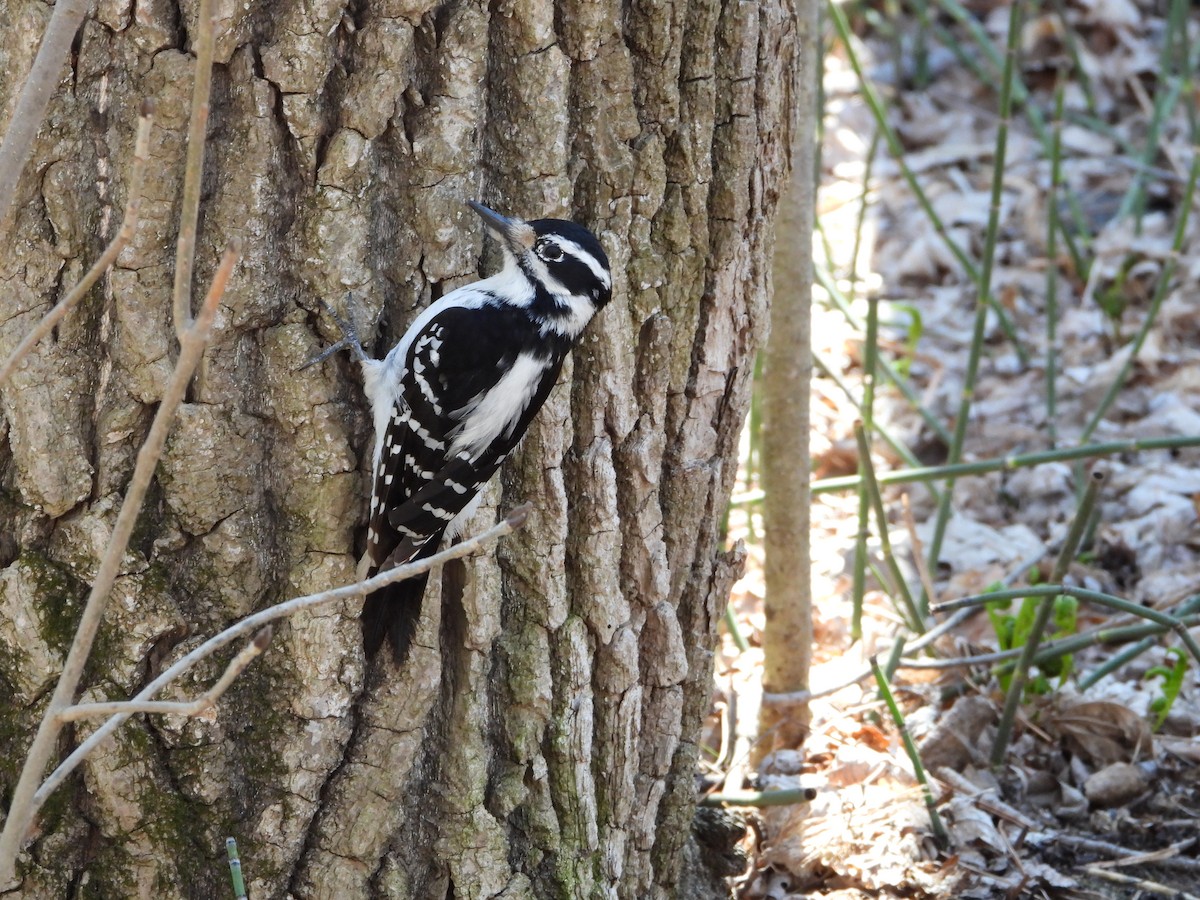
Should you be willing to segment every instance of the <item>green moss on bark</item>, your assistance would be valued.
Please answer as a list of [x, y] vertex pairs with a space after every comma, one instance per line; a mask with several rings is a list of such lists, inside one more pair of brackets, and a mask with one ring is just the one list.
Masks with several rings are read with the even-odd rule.
[[22, 569], [35, 591], [35, 617], [40, 637], [48, 645], [60, 653], [65, 655], [71, 644], [83, 609], [82, 600], [86, 593], [86, 588], [66, 567], [33, 550], [27, 550], [21, 553], [17, 563]]

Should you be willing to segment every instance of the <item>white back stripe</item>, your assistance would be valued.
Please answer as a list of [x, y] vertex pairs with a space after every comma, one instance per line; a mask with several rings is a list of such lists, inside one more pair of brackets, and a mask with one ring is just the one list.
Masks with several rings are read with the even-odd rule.
[[450, 449], [451, 454], [465, 451], [473, 458], [484, 451], [502, 434], [510, 434], [529, 405], [546, 369], [546, 363], [528, 352], [518, 356], [513, 365], [493, 386], [454, 414], [464, 422], [454, 436]]

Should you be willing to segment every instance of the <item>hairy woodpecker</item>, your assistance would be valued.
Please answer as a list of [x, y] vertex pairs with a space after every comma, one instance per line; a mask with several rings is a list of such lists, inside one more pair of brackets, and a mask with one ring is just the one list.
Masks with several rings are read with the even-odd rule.
[[[313, 362], [347, 345], [357, 352], [374, 421], [375, 437], [367, 551], [364, 561], [365, 576], [436, 553], [443, 540], [453, 538], [478, 505], [481, 490], [523, 436], [557, 380], [564, 358], [595, 313], [612, 298], [609, 258], [592, 232], [573, 222], [555, 219], [521, 220], [504, 216], [472, 200], [469, 204], [498, 239], [505, 264], [498, 274], [455, 290], [424, 310], [382, 361], [367, 357], [351, 327], [338, 318], [345, 337]], [[407, 658], [428, 576], [393, 583], [367, 596], [362, 615], [364, 649], [372, 658], [388, 640], [397, 665]]]

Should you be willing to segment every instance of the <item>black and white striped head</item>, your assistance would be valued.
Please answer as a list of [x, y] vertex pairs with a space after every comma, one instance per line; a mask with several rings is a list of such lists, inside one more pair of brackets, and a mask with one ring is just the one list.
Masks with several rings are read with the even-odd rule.
[[506, 269], [512, 268], [514, 277], [519, 272], [535, 291], [535, 304], [549, 304], [552, 309], [538, 311], [561, 321], [567, 331], [577, 334], [590, 317], [611, 300], [612, 284], [609, 260], [598, 239], [586, 228], [571, 221], [556, 219], [539, 219], [528, 221], [502, 215], [472, 200], [469, 205], [478, 213], [496, 236], [504, 254]]

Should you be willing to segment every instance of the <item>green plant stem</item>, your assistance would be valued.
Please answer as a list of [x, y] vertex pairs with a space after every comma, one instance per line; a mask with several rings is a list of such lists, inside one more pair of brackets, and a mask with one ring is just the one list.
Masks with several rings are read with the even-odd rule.
[[[1034, 661], [1037, 665], [1076, 653], [1088, 647], [1099, 645], [1114, 645], [1154, 638], [1167, 630], [1165, 626], [1153, 623], [1100, 628], [1045, 643], [1038, 651]], [[1136, 655], [1128, 656], [1123, 653], [1106, 661], [1091, 674], [1080, 681], [1080, 690], [1084, 690], [1098, 680], [1126, 663]], [[1192, 612], [1196, 607], [1196, 603], [1189, 603], [1186, 610], [1182, 607], [1168, 614], [1178, 619], [1183, 627], [1190, 628], [1200, 622], [1200, 617]], [[1010, 652], [1010, 658], [1015, 659], [1020, 655], [1021, 648], [1015, 648]], [[1007, 670], [1002, 667], [999, 674]]]
[[[1099, 645], [1117, 645], [1147, 638], [1155, 638], [1170, 629], [1167, 625], [1155, 622], [1102, 628], [1084, 634], [1072, 636], [1048, 643], [1038, 653], [1037, 662], [1075, 653], [1090, 646]], [[1084, 690], [1128, 660], [1113, 664], [1120, 657], [1114, 657], [1104, 663], [1080, 682], [1080, 690]], [[1200, 624], [1200, 615], [1194, 613], [1197, 603], [1190, 603], [1186, 610], [1180, 609], [1168, 614], [1176, 619], [1185, 630]]]
[[870, 192], [874, 161], [877, 154], [881, 137], [880, 132], [877, 127], [873, 132], [864, 163], [863, 184], [860, 206], [856, 217], [854, 238], [849, 271], [849, 281], [852, 298], [857, 292], [858, 272], [858, 261], [861, 251], [863, 234], [867, 213], [870, 207], [868, 201]]
[[246, 892], [240, 859], [235, 838], [226, 838], [226, 848], [235, 900], [246, 900]]
[[1200, 646], [1188, 631], [1179, 617], [1150, 608], [1109, 594], [1061, 584], [1048, 584], [976, 595], [938, 604], [930, 611], [938, 614], [985, 604], [992, 601], [1002, 601], [1034, 596], [1048, 596], [1067, 595], [1138, 617], [1163, 626], [1177, 635], [1194, 659], [1200, 664]]
[[[1038, 665], [1096, 646], [1118, 645], [1160, 635], [1169, 629], [1153, 622], [1135, 625], [1101, 628], [1047, 642], [1040, 647], [1034, 661]], [[1017, 659], [1022, 651], [1021, 647], [963, 657], [940, 659], [905, 659], [898, 668], [938, 670], [1008, 663]], [[1080, 691], [1119, 666], [1112, 665], [1113, 660], [1108, 660], [1095, 673], [1080, 681]], [[1184, 628], [1191, 628], [1200, 623], [1200, 614], [1184, 615], [1178, 612], [1174, 614]]]
[[914, 87], [920, 90], [925, 90], [930, 82], [928, 43], [929, 20], [928, 7], [928, 0], [913, 0], [913, 4], [916, 10], [918, 26], [915, 38], [913, 51], [914, 57]]
[[[1171, 6], [1171, 16], [1168, 25], [1168, 42], [1173, 37], [1177, 46], [1177, 65], [1183, 70], [1185, 82], [1184, 94], [1188, 97], [1193, 97], [1194, 79], [1196, 67], [1200, 60], [1193, 53], [1190, 41], [1188, 15], [1190, 4], [1183, 2], [1174, 2]], [[1189, 124], [1189, 139], [1196, 144], [1200, 130], [1200, 117], [1197, 113], [1195, 101], [1184, 104]]]
[[867, 562], [867, 542], [869, 534], [868, 507], [867, 491], [864, 480], [859, 484], [857, 516], [858, 525], [855, 542], [851, 589], [852, 605], [851, 642], [857, 642], [862, 636], [861, 625], [865, 594]]
[[[861, 415], [862, 407], [862, 402], [849, 385], [820, 354], [814, 352], [813, 357], [815, 367], [822, 375], [832, 381]], [[919, 467], [920, 463], [908, 447], [904, 444], [880, 422], [875, 421], [875, 433], [908, 465], [912, 467]]]
[[902, 21], [898, 0], [881, 0], [882, 11], [889, 26], [886, 33], [890, 48], [892, 59], [893, 84], [898, 88], [905, 83], [903, 37], [900, 26]]
[[[1015, 669], [997, 729], [991, 760], [993, 766], [998, 767], [1003, 763], [1019, 707], [1033, 662], [1046, 627], [1053, 612], [1055, 595], [1050, 595], [1039, 606], [1031, 630]], [[1050, 582], [1061, 582], [1077, 552], [1098, 497], [1100, 488], [1106, 480], [1107, 471], [1098, 465], [1092, 469], [1071, 526], [1051, 574]]]
[[[894, 471], [882, 474], [877, 479], [880, 484], [896, 484], [948, 479], [999, 471], [1005, 471], [1048, 463], [1164, 449], [1171, 450], [1200, 446], [1200, 435], [1106, 442], [1067, 448], [1007, 456], [956, 464]], [[856, 489], [860, 480], [857, 475], [813, 481], [812, 490], [814, 494], [837, 492]], [[756, 502], [762, 498], [751, 492], [739, 499], [741, 503]]]
[[981, 278], [979, 268], [954, 240], [912, 171], [905, 161], [903, 145], [888, 120], [883, 101], [866, 75], [853, 44], [848, 22], [840, 5], [830, 0], [827, 7], [851, 65], [860, 83], [863, 95], [891, 154], [895, 158], [904, 179], [940, 239], [979, 290], [984, 300], [993, 309], [1006, 336], [1023, 365], [1028, 364], [1028, 357], [1007, 311], [990, 293]]
[[1138, 160], [1142, 164], [1135, 168], [1133, 178], [1113, 219], [1120, 220], [1132, 215], [1137, 218], [1136, 234], [1141, 235], [1141, 223], [1145, 205], [1147, 171], [1152, 165], [1159, 153], [1162, 128], [1168, 114], [1178, 103], [1183, 86], [1181, 81], [1172, 79], [1166, 91], [1155, 96], [1154, 104], [1144, 146]]
[[764, 355], [760, 352], [755, 357], [752, 394], [748, 420], [749, 434], [749, 444], [745, 467], [746, 472], [745, 483], [749, 486], [756, 482], [760, 466], [762, 427], [762, 400], [760, 386], [762, 382]]
[[[1000, 471], [1009, 471], [1054, 462], [1096, 458], [1158, 450], [1175, 450], [1200, 446], [1200, 435], [1107, 442], [980, 460], [952, 465], [924, 467], [897, 470], [876, 476], [880, 485], [920, 483]], [[835, 493], [857, 489], [861, 478], [856, 475], [817, 480], [812, 483], [811, 490], [813, 494]], [[750, 490], [731, 501], [734, 506], [751, 505], [762, 502], [764, 494], [762, 490]]]
[[[967, 30], [970, 37], [992, 67], [993, 72], [983, 77], [985, 83], [991, 82], [1004, 68], [1005, 60], [996, 48], [981, 22], [965, 7], [957, 0], [935, 0], [936, 5], [956, 22]], [[1032, 128], [1042, 144], [1048, 147], [1048, 130], [1043, 116], [1036, 103], [1031, 103], [1027, 89], [1018, 78], [1012, 85], [1013, 96], [1017, 103], [1025, 107]]]
[[881, 551], [896, 591], [900, 596], [893, 599], [898, 612], [910, 629], [919, 633], [924, 630], [923, 623], [924, 618], [917, 608], [904, 576], [897, 561], [891, 544], [887, 518], [880, 490], [876, 481], [869, 443], [863, 421], [857, 421], [854, 427], [860, 462], [860, 470], [864, 479], [864, 488], [873, 508], [877, 525]]
[[725, 624], [739, 652], [744, 653], [751, 647], [742, 633], [731, 605], [726, 603], [724, 618]]
[[[971, 54], [961, 41], [940, 25], [933, 23], [932, 29], [939, 42], [954, 54], [954, 58], [984, 84], [993, 83], [997, 76], [996, 71], [988, 71], [976, 55]], [[1044, 121], [1036, 103], [1028, 103], [1028, 93], [1018, 77], [1013, 84], [1014, 97], [1049, 156], [1051, 135], [1046, 133]], [[1091, 231], [1078, 199], [1072, 191], [1066, 190], [1067, 209], [1070, 213], [1070, 224], [1085, 242], [1091, 241]], [[1060, 221], [1060, 232], [1076, 271], [1086, 281], [1088, 265], [1072, 233]], [[988, 37], [984, 36], [985, 56], [995, 60], [995, 67], [997, 71], [1001, 69], [1000, 58]], [[1109, 127], [1100, 120], [1092, 125], [1102, 131]]]
[[[864, 455], [860, 450], [859, 471], [861, 479], [858, 491], [858, 518], [859, 526], [855, 549], [853, 576], [853, 603], [851, 639], [857, 641], [862, 637], [862, 617], [865, 592], [867, 559], [867, 542], [870, 526], [870, 480], [866, 474], [871, 465], [868, 448]], [[878, 351], [878, 300], [869, 297], [866, 333], [863, 348], [863, 384], [862, 419], [857, 425], [857, 431], [868, 435], [873, 427], [873, 413]]]
[[1192, 161], [1182, 201], [1180, 205], [1171, 252], [1162, 270], [1146, 316], [1132, 343], [1125, 361], [1079, 437], [1081, 443], [1089, 440], [1126, 383], [1138, 356], [1158, 315], [1177, 266], [1185, 238], [1197, 181], [1200, 176], [1200, 144], [1192, 147]]
[[1095, 98], [1095, 92], [1092, 81], [1082, 60], [1079, 45], [1079, 39], [1074, 28], [1068, 20], [1064, 0], [1053, 0], [1053, 8], [1061, 26], [1059, 33], [1071, 59], [1073, 79], [1080, 87], [1084, 96], [1087, 111], [1093, 117], [1100, 118]]
[[754, 807], [759, 808], [807, 804], [817, 795], [814, 788], [789, 788], [784, 789], [765, 791], [727, 791], [705, 795], [699, 800], [699, 805], [712, 807], [721, 805]]
[[908, 730], [903, 716], [893, 696], [886, 676], [879, 666], [875, 657], [871, 656], [871, 668], [881, 695], [899, 732], [907, 753], [913, 766], [915, 776], [921, 787], [931, 826], [938, 844], [944, 848], [949, 846], [949, 837], [940, 819], [926, 773], [915, 744]]
[[1107, 660], [1099, 667], [1079, 682], [1080, 692], [1085, 691], [1107, 675], [1121, 668], [1147, 651], [1158, 643], [1156, 637], [1146, 637]]
[[[1164, 40], [1159, 55], [1159, 85], [1166, 81], [1168, 85], [1166, 90], [1160, 90], [1155, 94], [1152, 114], [1139, 160], [1141, 164], [1128, 188], [1116, 215], [1118, 220], [1130, 215], [1137, 216], [1136, 233], [1140, 235], [1143, 215], [1146, 203], [1146, 179], [1154, 161], [1161, 151], [1160, 141], [1163, 127], [1182, 95], [1191, 98], [1192, 73], [1195, 63], [1189, 57], [1186, 40], [1188, 0], [1170, 0]], [[1194, 116], [1193, 103], [1188, 102], [1189, 114]]]
[[[936, 0], [939, 7], [965, 29], [990, 66], [992, 71], [987, 71], [980, 62], [963, 47], [961, 40], [934, 23], [934, 31], [941, 43], [945, 46], [984, 83], [992, 83], [1003, 70], [1003, 60], [979, 20], [956, 0]], [[1018, 76], [1013, 82], [1013, 100], [1022, 109], [1031, 128], [1047, 153], [1050, 147], [1050, 134], [1038, 104], [1030, 101], [1028, 90]], [[1072, 225], [1085, 244], [1090, 243], [1091, 235], [1089, 224], [1074, 193], [1067, 191], [1066, 197], [1072, 220]], [[1088, 265], [1071, 234], [1065, 229], [1062, 233], [1077, 272], [1086, 280]], [[1081, 68], [1077, 67], [1081, 79], [1086, 78]], [[1105, 123], [1099, 122], [1100, 126], [1107, 129]]]
[[[946, 426], [922, 404], [915, 390], [906, 378], [898, 372], [893, 364], [885, 358], [879, 358], [879, 366], [885, 376], [901, 393], [926, 424], [941, 439], [948, 445], [952, 437]], [[849, 301], [837, 286], [830, 273], [821, 267], [814, 267], [814, 275], [817, 282], [827, 294], [834, 305], [845, 317], [849, 324], [860, 331], [865, 330], [866, 325], [853, 311]]]
[[[1004, 69], [1000, 100], [1000, 122], [997, 132], [993, 166], [991, 202], [985, 240], [982, 267], [979, 277], [973, 331], [953, 434], [948, 453], [948, 462], [953, 464], [961, 461], [984, 345], [990, 288], [1002, 197], [1009, 122], [1011, 112], [1016, 53], [1025, 0], [1013, 0], [1010, 12]], [[954, 481], [949, 479], [938, 504], [933, 533], [928, 549], [928, 564], [931, 571], [935, 570], [951, 514]], [[926, 605], [930, 599], [923, 596], [922, 605]]]
[[867, 298], [866, 303], [866, 334], [863, 341], [863, 423], [866, 427], [866, 433], [870, 434], [875, 427], [875, 387], [878, 376], [878, 360], [880, 360], [880, 302], [875, 298]]
[[895, 642], [889, 651], [887, 663], [885, 664], [884, 671], [886, 676], [889, 681], [893, 678], [902, 661], [906, 642], [906, 637], [902, 634], [897, 636]]
[[1057, 416], [1058, 312], [1057, 295], [1058, 281], [1057, 238], [1059, 227], [1057, 206], [1062, 177], [1062, 124], [1065, 89], [1061, 78], [1056, 86], [1055, 99], [1055, 114], [1051, 147], [1051, 177], [1047, 207], [1047, 224], [1046, 313], [1046, 360], [1045, 364], [1047, 429], [1050, 448], [1057, 446]]

